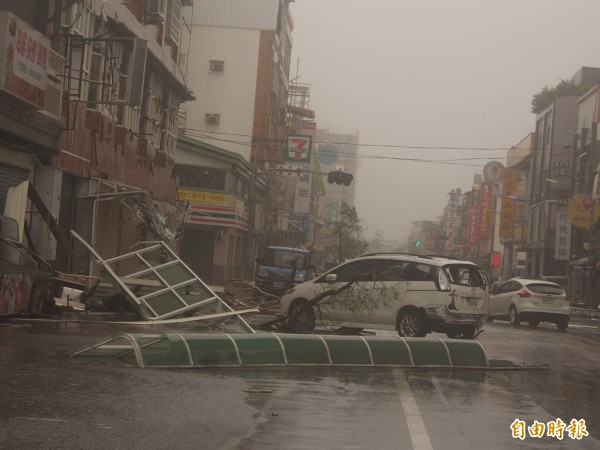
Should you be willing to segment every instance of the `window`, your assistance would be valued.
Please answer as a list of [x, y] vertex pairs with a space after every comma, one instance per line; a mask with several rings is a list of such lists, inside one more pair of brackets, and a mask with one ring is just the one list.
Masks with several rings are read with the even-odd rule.
[[515, 292], [521, 289], [522, 288], [521, 284], [515, 281], [510, 281], [500, 287], [496, 293], [497, 294], [499, 294], [511, 292]]
[[224, 61], [220, 60], [210, 60], [210, 71], [213, 72], [224, 72]]
[[348, 263], [331, 272], [337, 275], [337, 282], [366, 281], [376, 281], [381, 278], [383, 261], [377, 260], [361, 260]]
[[463, 266], [454, 265], [445, 267], [445, 271], [449, 278], [451, 284], [456, 284], [466, 286], [484, 286], [485, 282], [478, 269], [474, 267], [468, 266]]
[[405, 266], [400, 274], [401, 280], [412, 281], [434, 281], [436, 271], [435, 267], [426, 264], [410, 262]]
[[264, 259], [264, 264], [269, 266], [280, 267], [292, 267], [303, 268], [305, 265], [306, 254], [294, 252], [287, 251], [285, 250], [267, 249]]
[[144, 84], [145, 88], [145, 93], [142, 106], [142, 133], [147, 140], [157, 148], [160, 148], [160, 127], [162, 116], [161, 111], [164, 92], [162, 82], [158, 76], [151, 72], [147, 72], [146, 80]]
[[171, 45], [178, 47], [180, 43], [181, 17], [182, 4], [181, 0], [170, 0], [168, 4], [167, 12], [166, 31], [166, 41]]
[[562, 287], [539, 283], [530, 284], [526, 285], [527, 289], [534, 293], [538, 294], [557, 295], [561, 295], [565, 292]]
[[179, 187], [187, 187], [214, 190], [217, 191], [225, 191], [226, 170], [204, 167], [194, 166], [176, 165], [176, 173], [179, 178]]
[[408, 263], [404, 261], [390, 260], [387, 261], [383, 270], [382, 277], [382, 281], [405, 281], [402, 275], [403, 270]]

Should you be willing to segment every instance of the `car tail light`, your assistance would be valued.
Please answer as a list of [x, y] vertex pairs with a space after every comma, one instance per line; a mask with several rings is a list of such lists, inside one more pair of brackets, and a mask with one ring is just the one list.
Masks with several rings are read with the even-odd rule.
[[438, 279], [437, 286], [438, 284], [438, 289], [442, 291], [449, 291], [450, 289], [450, 284], [448, 279], [443, 270], [440, 268], [438, 272]]
[[518, 292], [517, 291], [517, 295], [522, 298], [529, 297], [532, 295], [527, 291], [526, 290], [522, 290]]

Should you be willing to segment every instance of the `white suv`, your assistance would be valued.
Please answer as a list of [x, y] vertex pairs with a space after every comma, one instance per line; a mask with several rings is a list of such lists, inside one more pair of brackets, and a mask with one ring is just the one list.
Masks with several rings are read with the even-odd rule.
[[[316, 324], [337, 326], [356, 329], [371, 328], [376, 329], [397, 330], [400, 336], [421, 337], [432, 331], [445, 333], [452, 338], [473, 338], [478, 332], [488, 312], [489, 290], [487, 275], [474, 263], [446, 257], [393, 253], [378, 253], [365, 255], [337, 266], [315, 279], [296, 286], [285, 293], [280, 302], [280, 315], [288, 318], [288, 326], [313, 328]], [[328, 294], [316, 301], [317, 296]], [[339, 290], [336, 295], [329, 295]]]

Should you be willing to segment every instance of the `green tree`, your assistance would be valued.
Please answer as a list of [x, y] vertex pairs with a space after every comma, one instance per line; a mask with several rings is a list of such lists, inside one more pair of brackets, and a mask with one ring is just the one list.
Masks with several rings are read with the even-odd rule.
[[338, 217], [338, 221], [332, 224], [333, 231], [338, 239], [338, 243], [327, 246], [325, 253], [329, 260], [336, 260], [339, 262], [356, 257], [365, 252], [368, 247], [368, 243], [362, 236], [363, 228], [355, 206], [343, 202]]
[[550, 88], [546, 86], [533, 96], [531, 103], [531, 111], [534, 113], [539, 113], [551, 105], [555, 98], [565, 96], [579, 96], [586, 92], [589, 88], [589, 84], [577, 84], [570, 80], [566, 80], [562, 79], [557, 86]]

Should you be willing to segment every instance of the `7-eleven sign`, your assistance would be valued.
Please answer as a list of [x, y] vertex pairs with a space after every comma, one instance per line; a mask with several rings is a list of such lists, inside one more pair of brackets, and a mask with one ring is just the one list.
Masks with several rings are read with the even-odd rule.
[[293, 162], [308, 163], [310, 162], [310, 158], [312, 143], [312, 136], [308, 135], [288, 135], [286, 141], [286, 149], [284, 157], [284, 161]]

